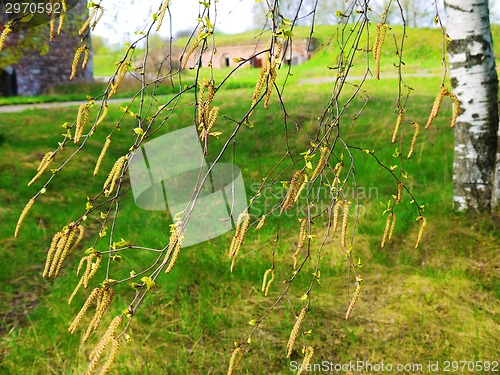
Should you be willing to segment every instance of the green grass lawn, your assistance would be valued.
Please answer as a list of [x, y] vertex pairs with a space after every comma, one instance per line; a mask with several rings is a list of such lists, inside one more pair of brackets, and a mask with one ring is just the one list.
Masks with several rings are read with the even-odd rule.
[[[356, 232], [353, 252], [363, 260], [364, 285], [350, 322], [343, 319], [349, 299], [347, 270], [338, 245], [328, 245], [321, 262], [322, 286], [315, 288], [311, 296], [311, 307], [303, 326], [304, 331], [311, 329], [312, 335], [299, 339], [297, 347], [307, 344], [315, 348], [314, 364], [324, 360], [340, 363], [356, 360], [391, 363], [424, 363], [458, 358], [482, 361], [498, 359], [496, 342], [499, 331], [499, 283], [495, 274], [500, 264], [498, 227], [493, 218], [453, 214], [451, 208], [452, 131], [446, 126], [449, 104], [430, 130], [422, 133], [414, 158], [405, 163], [412, 189], [427, 208], [428, 229], [418, 250], [413, 248], [418, 226], [414, 221], [416, 214], [407, 197], [403, 200], [394, 239], [382, 250], [379, 246], [385, 221], [378, 201], [387, 201], [394, 192], [393, 184], [371, 157], [361, 152], [355, 158], [359, 186], [376, 187], [371, 196], [361, 201], [363, 209]], [[60, 123], [74, 119], [75, 108], [4, 114], [0, 123], [2, 147], [0, 151], [2, 178], [0, 183], [1, 209], [1, 270], [2, 350], [1, 371], [7, 374], [19, 371], [28, 374], [76, 374], [86, 369], [86, 358], [98, 336], [82, 346], [79, 334], [69, 335], [66, 329], [87, 294], [81, 292], [70, 307], [66, 302], [77, 281], [75, 268], [83, 250], [69, 258], [61, 278], [47, 281], [40, 276], [46, 251], [53, 233], [81, 213], [86, 197], [99, 189], [104, 177], [91, 178], [93, 167], [106, 133], [122, 114], [117, 107], [111, 107], [108, 119], [93, 137], [86, 153], [73, 162], [28, 215], [19, 239], [12, 236], [19, 212], [35, 190], [25, 186], [34, 173], [39, 158], [58, 142]], [[270, 306], [284, 286], [278, 281], [266, 298], [259, 291], [263, 273], [268, 267], [277, 222], [272, 217], [261, 232], [249, 232], [234, 272], [230, 274], [227, 254], [230, 234], [183, 251], [173, 273], [161, 279], [132, 323], [132, 341], [122, 346], [115, 368], [118, 374], [160, 374], [224, 373], [235, 341], [242, 340], [252, 327], [247, 324]], [[254, 113], [254, 129], [242, 129], [236, 163], [241, 168], [248, 188], [261, 179], [272, 164], [279, 159], [283, 136], [279, 106], [274, 100], [269, 111], [261, 110]], [[302, 361], [299, 349], [290, 360], [285, 359], [285, 345], [294, 320], [289, 304], [283, 302], [259, 328], [242, 363], [242, 373], [290, 373], [290, 361]], [[395, 118], [393, 114], [396, 80], [370, 81], [367, 87], [371, 98], [350, 139], [351, 144], [377, 150], [379, 157], [389, 164], [394, 148], [390, 141]], [[117, 236], [156, 246], [166, 241], [167, 226], [161, 217], [136, 209], [130, 197], [125, 194]], [[328, 100], [329, 85], [292, 86], [286, 93], [290, 115], [312, 129], [314, 108]], [[406, 116], [424, 123], [440, 79], [426, 78], [413, 81], [415, 92]], [[277, 281], [288, 277], [290, 253], [297, 240], [297, 224], [292, 220], [284, 220], [277, 256], [282, 265], [277, 270]], [[216, 101], [221, 104], [221, 114], [234, 117], [247, 111], [250, 89], [221, 91]], [[122, 123], [122, 129], [102, 169], [109, 170], [113, 160], [122, 154], [133, 134], [134, 122], [131, 118]], [[289, 296], [297, 314], [314, 262], [308, 262], [302, 277], [298, 279]], [[147, 258], [141, 253], [129, 253], [116, 270], [122, 272], [140, 268]], [[114, 314], [123, 311], [133, 291], [124, 284], [113, 303]], [[291, 129], [291, 148], [300, 151], [308, 143]], [[187, 107], [175, 114], [171, 123], [181, 127], [191, 110]], [[217, 129], [227, 133], [232, 124], [222, 120]], [[90, 236], [97, 223], [89, 219], [88, 230]]]
[[[308, 261], [287, 296], [258, 328], [240, 366], [240, 374], [288, 374], [293, 363], [302, 361], [302, 345], [315, 347], [312, 363], [362, 361], [373, 363], [427, 364], [449, 360], [490, 361], [499, 360], [498, 339], [500, 332], [500, 285], [498, 277], [500, 241], [498, 217], [452, 213], [453, 134], [449, 126], [450, 104], [447, 100], [430, 130], [422, 130], [412, 159], [392, 157], [396, 147], [407, 153], [413, 131], [409, 121], [425, 123], [441, 81], [439, 76], [427, 78], [407, 76], [405, 83], [415, 89], [409, 100], [401, 142], [391, 144], [398, 90], [397, 79], [368, 80], [365, 87], [369, 101], [359, 98], [346, 107], [344, 130], [354, 123], [352, 133], [343, 135], [350, 145], [374, 151], [383, 162], [408, 172], [407, 184], [424, 206], [428, 224], [419, 248], [413, 249], [419, 226], [415, 219], [418, 214], [406, 194], [397, 208], [397, 224], [393, 240], [379, 248], [386, 220], [380, 202], [387, 202], [396, 191], [394, 181], [367, 153], [354, 151], [357, 185], [370, 193], [360, 199], [359, 223], [349, 220], [348, 231], [354, 231], [353, 256], [362, 258], [364, 285], [349, 322], [343, 318], [354, 288], [338, 239], [330, 239], [321, 257], [321, 285], [316, 285], [311, 294], [311, 305], [301, 330], [312, 334], [300, 336], [290, 359], [286, 359], [286, 344], [297, 315], [304, 303], [301, 299], [310, 282], [317, 260]], [[86, 145], [85, 150], [68, 165], [28, 214], [18, 240], [12, 237], [19, 213], [51, 172], [47, 172], [33, 187], [27, 187], [41, 157], [62, 139], [62, 123], [75, 121], [77, 107], [2, 114], [0, 121], [0, 250], [1, 374], [79, 374], [86, 369], [88, 356], [106, 327], [101, 327], [88, 343], [81, 344], [82, 330], [71, 336], [66, 330], [90, 291], [80, 292], [70, 306], [66, 303], [77, 282], [76, 267], [85, 249], [91, 245], [98, 229], [99, 219], [88, 217], [85, 244], [67, 259], [61, 276], [55, 280], [41, 279], [46, 253], [54, 233], [83, 213], [87, 197], [98, 192], [114, 161], [128, 150], [137, 120], [129, 116], [123, 119], [97, 178], [91, 174], [106, 136], [123, 115], [119, 107], [111, 104], [107, 118]], [[299, 226], [295, 218], [283, 218], [276, 254], [276, 279], [267, 298], [260, 291], [263, 273], [269, 266], [279, 220], [271, 216], [261, 232], [249, 230], [233, 273], [227, 255], [232, 233], [184, 250], [170, 275], [162, 275], [131, 324], [131, 343], [123, 342], [112, 374], [225, 374], [234, 343], [242, 341], [252, 328], [248, 322], [261, 316], [282, 292], [291, 273], [291, 256], [297, 244]], [[248, 194], [282, 156], [286, 141], [282, 110], [274, 94], [268, 111], [259, 106], [252, 118], [254, 128], [242, 128], [238, 136], [235, 164], [241, 168]], [[330, 100], [332, 83], [299, 84], [299, 78], [309, 71], [309, 78], [335, 76], [328, 66], [333, 56], [326, 54], [294, 70], [283, 96], [289, 116], [311, 133], [318, 127], [317, 114]], [[132, 242], [154, 247], [168, 242], [168, 224], [162, 213], [137, 210], [127, 183], [115, 234]], [[212, 138], [208, 158], [212, 158], [235, 125], [226, 118], [241, 118], [249, 108], [257, 71], [243, 70], [229, 89], [217, 92], [214, 102], [222, 108], [214, 129], [223, 132], [220, 140]], [[162, 131], [167, 132], [192, 124], [192, 99], [182, 99]], [[111, 265], [118, 276], [145, 267], [152, 254], [125, 252], [122, 262]], [[135, 291], [126, 283], [117, 287], [117, 296], [103, 325], [126, 308]], [[310, 147], [307, 138], [288, 123], [288, 146], [294, 156]], [[93, 289], [105, 276], [103, 267], [90, 285]], [[256, 221], [265, 199], [250, 212]], [[430, 64], [429, 69], [439, 69], [439, 57]], [[216, 83], [228, 71], [215, 71]], [[382, 67], [383, 72], [391, 69], [389, 60]], [[286, 75], [282, 70], [277, 78], [280, 84]], [[68, 155], [75, 149], [69, 146], [64, 155]], [[313, 237], [313, 249], [319, 240]]]

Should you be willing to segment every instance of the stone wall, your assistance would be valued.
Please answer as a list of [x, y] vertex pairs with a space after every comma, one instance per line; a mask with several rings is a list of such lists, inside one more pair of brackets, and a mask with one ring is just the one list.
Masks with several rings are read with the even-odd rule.
[[[82, 43], [78, 34], [79, 28], [88, 15], [88, 11], [86, 1], [81, 0], [73, 9], [69, 10], [66, 19], [61, 35], [56, 36], [53, 42], [46, 40], [42, 43], [49, 43], [49, 50], [47, 54], [33, 53], [25, 56], [12, 66], [15, 70], [15, 75], [17, 83], [17, 95], [36, 95], [47, 93], [51, 87], [72, 82], [81, 82], [85, 81], [89, 82], [93, 80], [92, 48], [89, 61], [85, 70], [81, 70], [81, 61], [78, 67], [77, 73], [73, 80], [69, 81], [71, 71], [71, 67], [75, 52]], [[21, 36], [13, 33], [12, 44], [11, 48], [15, 48], [16, 39]], [[37, 28], [48, 28], [49, 24], [43, 24]]]

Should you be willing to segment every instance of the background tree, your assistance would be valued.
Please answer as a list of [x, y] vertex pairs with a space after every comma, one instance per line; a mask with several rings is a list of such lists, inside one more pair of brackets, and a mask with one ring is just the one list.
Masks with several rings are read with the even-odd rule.
[[408, 26], [415, 28], [420, 27], [426, 26], [430, 26], [432, 22], [431, 12], [432, 10], [432, 4], [425, 0], [400, 0], [401, 4]]
[[498, 103], [498, 83], [489, 18], [488, 0], [473, 1], [467, 0], [446, 0], [447, 32], [451, 40], [448, 46], [448, 53], [450, 65], [450, 74], [452, 87], [460, 102], [460, 108], [455, 129], [454, 194], [454, 202], [458, 210], [490, 211], [498, 208], [500, 191], [499, 170], [499, 151], [498, 130], [499, 126]]

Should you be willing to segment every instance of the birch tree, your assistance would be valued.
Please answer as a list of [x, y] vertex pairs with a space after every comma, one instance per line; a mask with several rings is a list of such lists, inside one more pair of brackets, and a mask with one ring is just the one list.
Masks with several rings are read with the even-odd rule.
[[448, 54], [450, 66], [451, 85], [460, 102], [460, 108], [455, 129], [454, 194], [455, 208], [459, 210], [471, 210], [485, 212], [498, 208], [500, 189], [500, 163], [498, 135], [499, 120], [498, 113], [498, 83], [489, 18], [488, 0], [473, 1], [469, 0], [446, 0], [445, 4], [447, 19], [447, 31], [451, 40], [448, 46]]

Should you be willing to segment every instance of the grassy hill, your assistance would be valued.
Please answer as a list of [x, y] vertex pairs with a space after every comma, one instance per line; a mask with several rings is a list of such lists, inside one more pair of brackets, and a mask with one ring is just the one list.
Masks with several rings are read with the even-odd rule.
[[[356, 233], [352, 251], [363, 260], [364, 286], [349, 322], [343, 318], [353, 290], [341, 249], [333, 240], [322, 255], [321, 284], [312, 289], [310, 310], [303, 325], [303, 331], [312, 330], [309, 336], [300, 337], [290, 360], [285, 359], [285, 346], [315, 266], [310, 261], [289, 295], [289, 302], [281, 303], [258, 330], [241, 364], [241, 374], [288, 374], [293, 361], [302, 362], [301, 345], [315, 347], [314, 364], [325, 360], [335, 364], [359, 361], [425, 365], [439, 361], [441, 368], [446, 360], [497, 361], [500, 318], [500, 234], [498, 216], [456, 214], [451, 211], [452, 187], [453, 139], [449, 124], [450, 103], [446, 101], [432, 128], [421, 133], [414, 156], [400, 165], [409, 173], [408, 184], [426, 209], [427, 229], [419, 249], [413, 248], [419, 227], [410, 197], [404, 194], [393, 241], [379, 249], [385, 222], [380, 203], [391, 199], [395, 185], [383, 169], [365, 152], [355, 153], [358, 184], [369, 192], [360, 202], [363, 211], [355, 229], [351, 220], [347, 229]], [[23, 207], [39, 186], [27, 187], [40, 158], [61, 139], [61, 123], [74, 121], [76, 108], [3, 113], [0, 119], [0, 284], [1, 337], [0, 374], [76, 374], [85, 371], [88, 355], [104, 330], [100, 329], [86, 345], [80, 343], [82, 332], [70, 336], [66, 329], [89, 293], [82, 291], [68, 307], [67, 300], [78, 280], [76, 268], [85, 248], [81, 246], [67, 261], [59, 280], [43, 280], [41, 276], [45, 256], [53, 234], [82, 212], [87, 198], [99, 190], [114, 160], [127, 151], [137, 119], [126, 116], [97, 178], [91, 176], [105, 136], [123, 114], [118, 105], [111, 105], [108, 117], [92, 138], [85, 153], [72, 162], [30, 212], [18, 239], [13, 239], [14, 226]], [[260, 291], [263, 273], [269, 267], [278, 221], [272, 217], [260, 232], [249, 231], [233, 274], [227, 255], [231, 233], [182, 251], [175, 269], [167, 276], [163, 275], [132, 323], [132, 342], [123, 344], [115, 365], [115, 374], [225, 374], [234, 341], [239, 341], [253, 328], [247, 323], [262, 314], [280, 294], [290, 270], [290, 258], [299, 237], [296, 218], [285, 218], [281, 223], [280, 242], [275, 254], [281, 266], [276, 269], [277, 278], [267, 298]], [[398, 81], [391, 77], [391, 51], [388, 43], [384, 51], [382, 71], [389, 79], [366, 81], [366, 94], [347, 107], [344, 120], [356, 124], [348, 138], [348, 144], [375, 151], [379, 158], [388, 165], [396, 162], [391, 137], [396, 119], [395, 104], [399, 96]], [[286, 141], [294, 155], [308, 147], [308, 140], [291, 125], [285, 135], [282, 108], [274, 94], [268, 111], [259, 107], [252, 119], [255, 127], [242, 129], [238, 137], [236, 163], [242, 170], [248, 194], [281, 157]], [[317, 127], [318, 113], [330, 99], [332, 82], [315, 84], [299, 81], [305, 78], [331, 78], [333, 56], [325, 46], [311, 61], [292, 70], [283, 98], [289, 116], [311, 132]], [[425, 122], [441, 82], [440, 77], [413, 77], [420, 67], [431, 70], [440, 68], [439, 48], [430, 46], [438, 35], [435, 30], [421, 30], [419, 36], [408, 36], [407, 55], [420, 59], [412, 65], [408, 61], [406, 83], [414, 89], [407, 108], [404, 136], [398, 147], [407, 151], [413, 130], [408, 121]], [[158, 215], [136, 209], [129, 189], [125, 194], [116, 236], [156, 246], [166, 242], [169, 225]], [[240, 118], [249, 108], [257, 71], [246, 69], [216, 95], [215, 104], [222, 106], [220, 118], [215, 127], [225, 135], [212, 141], [214, 151], [222, 146], [222, 140], [235, 126], [225, 118]], [[193, 123], [190, 99], [185, 99], [169, 120], [168, 131]], [[115, 269], [121, 272], [138, 269], [150, 256], [129, 252]], [[117, 289], [124, 296], [114, 299], [111, 316], [124, 310], [134, 290], [125, 284]], [[86, 241], [91, 243], [98, 221], [89, 218]], [[214, 71], [216, 82], [228, 71]], [[278, 82], [283, 83], [287, 72], [279, 71]], [[102, 269], [91, 288], [105, 277]], [[259, 217], [257, 210], [251, 212], [253, 220]]]
[[[403, 59], [405, 66], [403, 71], [407, 74], [421, 73], [432, 74], [441, 74], [441, 32], [438, 28], [428, 29], [416, 29], [408, 28], [404, 44]], [[336, 75], [330, 68], [336, 66], [335, 58], [338, 54], [339, 48], [337, 41], [339, 30], [335, 27], [323, 25], [317, 25], [312, 35], [315, 40], [315, 49], [311, 59], [306, 63], [295, 68], [296, 76], [302, 79], [330, 77]], [[54, 88], [48, 95], [35, 97], [0, 98], [0, 105], [27, 103], [54, 102], [84, 98], [82, 91], [88, 92], [92, 95], [98, 95], [105, 87], [105, 83], [95, 83], [82, 88], [78, 85], [70, 84]], [[123, 46], [113, 46], [96, 50], [93, 57], [94, 75], [98, 77], [108, 77], [114, 75], [116, 68], [116, 62], [121, 59]], [[394, 46], [394, 38], [400, 43], [402, 36], [403, 28], [399, 26], [393, 26], [389, 32], [382, 53], [381, 65], [383, 74], [397, 74], [394, 64], [398, 62]], [[216, 34], [217, 45], [240, 44], [255, 44], [260, 39], [265, 39], [269, 37], [269, 32], [251, 31], [240, 34]], [[253, 87], [259, 70], [248, 69], [237, 73], [237, 82], [231, 81], [227, 88]], [[134, 95], [135, 91], [139, 86], [138, 82], [128, 81], [128, 88], [117, 94], [123, 97], [129, 97]], [[294, 28], [294, 37], [300, 39], [308, 38], [311, 34], [310, 28], [303, 26]], [[363, 74], [365, 67], [365, 54], [361, 54], [354, 67], [354, 75]], [[492, 24], [493, 41], [500, 41], [500, 25]], [[188, 41], [187, 37], [174, 40], [174, 47], [182, 49]], [[215, 78], [220, 81], [230, 70], [220, 69], [215, 71]], [[500, 70], [500, 42], [495, 43], [497, 67]], [[138, 49], [136, 53], [138, 61], [142, 60], [143, 51]], [[195, 77], [186, 70], [185, 75], [188, 82]], [[166, 87], [161, 87], [161, 95], [172, 91]], [[159, 51], [155, 48], [149, 53], [154, 54]], [[370, 25], [372, 36], [374, 31], [374, 26]], [[155, 46], [159, 44], [155, 39]], [[362, 45], [367, 42], [363, 40]]]

